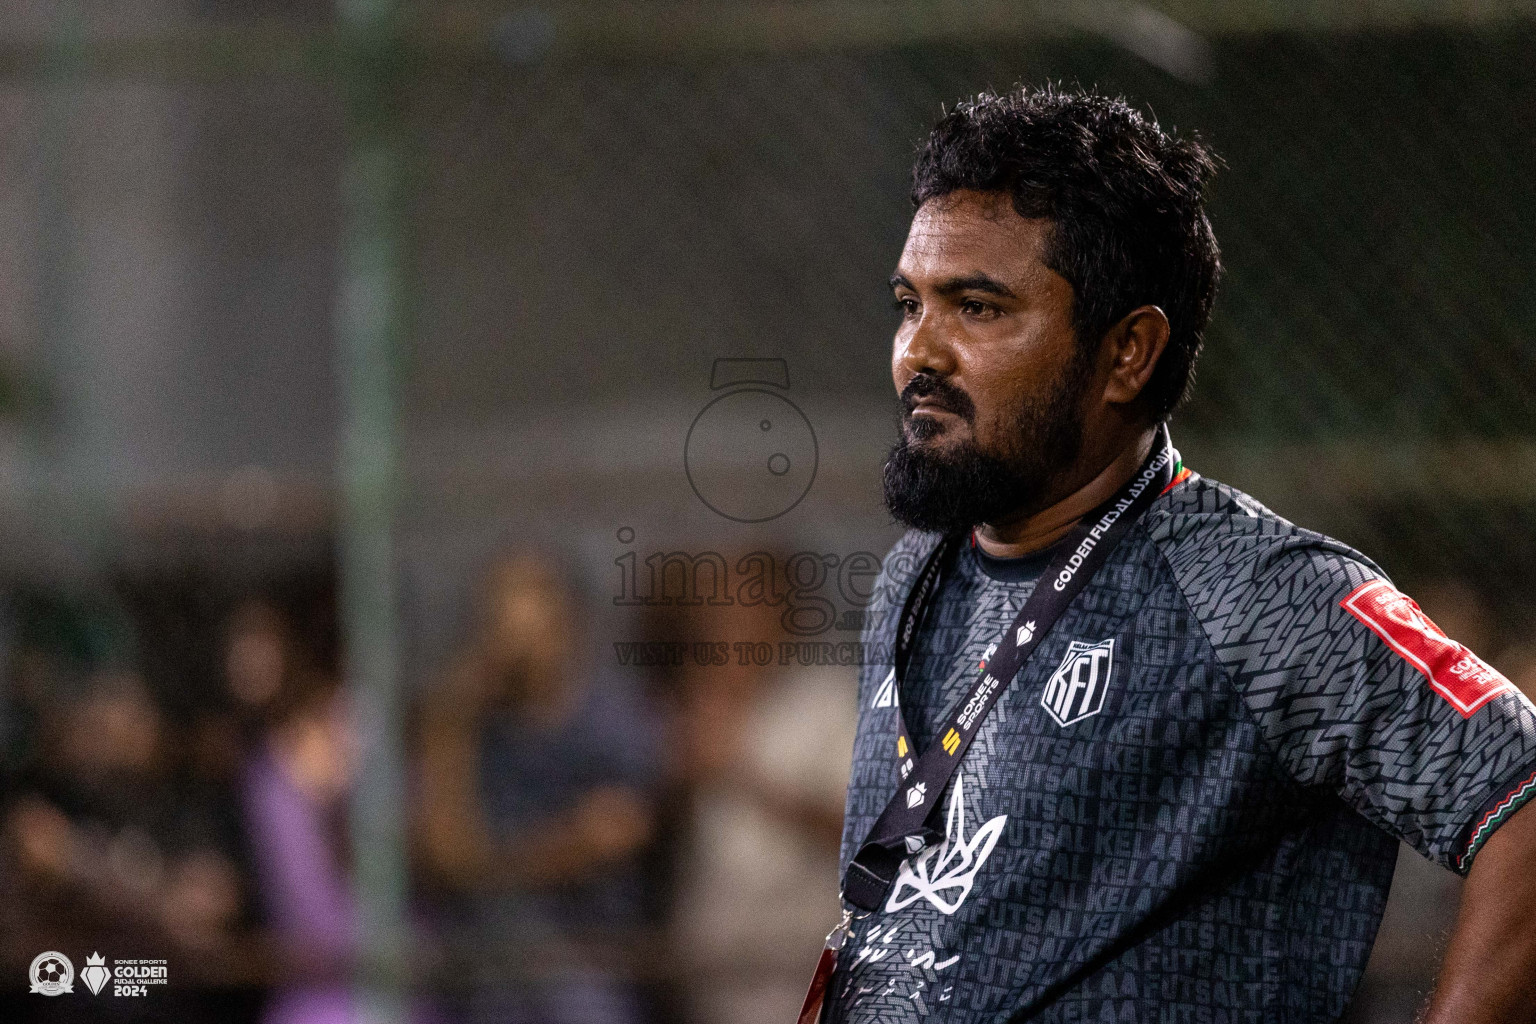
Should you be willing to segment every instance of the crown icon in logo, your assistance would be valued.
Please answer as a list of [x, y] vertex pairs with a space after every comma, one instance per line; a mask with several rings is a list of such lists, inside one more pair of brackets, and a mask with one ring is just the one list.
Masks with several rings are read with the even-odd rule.
[[87, 957], [85, 968], [80, 972], [80, 978], [89, 988], [93, 995], [97, 995], [105, 985], [112, 977], [112, 973], [105, 965], [104, 958], [98, 953], [94, 953]]
[[966, 837], [966, 813], [962, 775], [957, 774], [947, 813], [946, 833], [944, 842], [902, 862], [896, 881], [885, 909], [888, 913], [903, 909], [920, 898], [925, 899], [946, 915], [952, 915], [969, 895], [977, 873], [993, 851], [1007, 820], [1007, 815], [1000, 815], [987, 821], [969, 841]]

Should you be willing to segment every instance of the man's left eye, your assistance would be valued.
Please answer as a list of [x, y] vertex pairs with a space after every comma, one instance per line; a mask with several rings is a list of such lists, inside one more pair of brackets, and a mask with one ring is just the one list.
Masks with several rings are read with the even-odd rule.
[[991, 308], [985, 304], [976, 300], [967, 300], [962, 303], [961, 308], [962, 313], [969, 315], [982, 315], [991, 312]]

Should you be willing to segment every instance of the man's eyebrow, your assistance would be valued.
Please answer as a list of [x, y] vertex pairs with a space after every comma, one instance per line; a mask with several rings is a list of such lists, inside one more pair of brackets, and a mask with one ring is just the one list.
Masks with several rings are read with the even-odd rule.
[[[975, 291], [1015, 299], [1015, 293], [1005, 285], [985, 274], [978, 273], [966, 276], [947, 279], [936, 286], [935, 291], [944, 297], [967, 291]], [[903, 287], [913, 291], [917, 290], [904, 275], [897, 273], [891, 276], [888, 281], [892, 290]]]
[[1011, 289], [995, 279], [985, 274], [978, 273], [967, 276], [952, 278], [938, 284], [935, 289], [941, 295], [947, 296], [966, 291], [975, 291], [1010, 298], [1016, 297]]

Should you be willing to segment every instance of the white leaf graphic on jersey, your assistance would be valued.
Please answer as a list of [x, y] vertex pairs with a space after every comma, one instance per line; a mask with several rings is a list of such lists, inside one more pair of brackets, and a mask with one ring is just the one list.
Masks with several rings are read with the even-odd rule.
[[1007, 821], [1007, 815], [999, 815], [986, 822], [969, 841], [966, 837], [966, 814], [962, 774], [957, 774], [947, 812], [946, 836], [944, 842], [902, 862], [885, 911], [889, 913], [903, 909], [921, 897], [947, 915], [953, 915], [968, 896], [977, 873], [991, 854]]
[[896, 702], [896, 693], [894, 669], [892, 669], [877, 691], [872, 704], [872, 708], [886, 708], [894, 706]]

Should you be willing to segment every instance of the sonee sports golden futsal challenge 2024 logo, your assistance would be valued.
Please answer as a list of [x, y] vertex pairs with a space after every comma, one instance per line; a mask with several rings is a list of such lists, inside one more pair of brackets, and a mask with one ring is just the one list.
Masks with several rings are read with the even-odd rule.
[[[86, 965], [78, 976], [94, 997], [100, 995], [111, 984], [111, 996], [140, 997], [147, 995], [149, 986], [168, 984], [167, 962], [163, 959], [114, 959], [109, 967], [102, 954], [95, 952], [86, 957]], [[45, 951], [33, 960], [29, 970], [30, 993], [52, 997], [74, 992], [75, 971], [71, 959], [58, 951]]]

